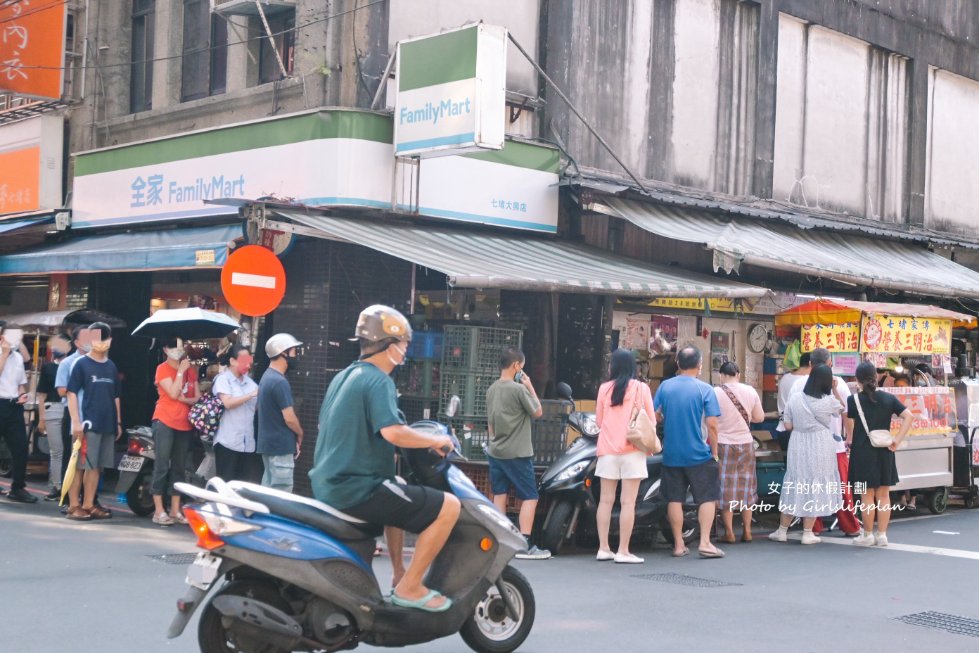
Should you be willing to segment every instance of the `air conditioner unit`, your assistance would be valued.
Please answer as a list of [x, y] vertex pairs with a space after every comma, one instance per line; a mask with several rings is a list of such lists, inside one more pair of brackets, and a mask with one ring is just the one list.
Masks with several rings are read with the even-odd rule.
[[211, 0], [211, 12], [224, 16], [259, 16], [259, 5], [266, 16], [273, 16], [283, 11], [296, 10], [296, 0]]

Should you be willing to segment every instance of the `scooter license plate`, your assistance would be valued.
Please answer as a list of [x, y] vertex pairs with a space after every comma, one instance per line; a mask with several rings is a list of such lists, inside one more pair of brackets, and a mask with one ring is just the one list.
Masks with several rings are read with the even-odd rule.
[[214, 556], [207, 552], [199, 552], [193, 563], [189, 566], [185, 580], [187, 584], [206, 591], [217, 577], [221, 562], [220, 558]]
[[117, 468], [119, 471], [138, 472], [140, 471], [145, 461], [145, 458], [138, 456], [125, 455], [121, 458]]

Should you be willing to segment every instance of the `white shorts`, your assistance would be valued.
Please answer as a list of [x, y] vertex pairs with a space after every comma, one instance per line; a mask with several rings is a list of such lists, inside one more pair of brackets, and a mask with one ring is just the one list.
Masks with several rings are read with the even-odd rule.
[[637, 451], [624, 454], [611, 454], [599, 456], [596, 467], [596, 476], [607, 479], [644, 479], [648, 477], [645, 454]]

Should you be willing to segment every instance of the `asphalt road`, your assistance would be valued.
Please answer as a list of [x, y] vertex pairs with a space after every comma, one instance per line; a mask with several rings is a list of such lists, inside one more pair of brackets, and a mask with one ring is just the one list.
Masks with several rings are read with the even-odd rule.
[[[516, 561], [534, 585], [538, 610], [535, 628], [521, 651], [540, 652], [681, 650], [683, 646], [716, 651], [911, 651], [974, 652], [979, 644], [979, 604], [973, 600], [979, 569], [979, 512], [953, 506], [946, 515], [901, 517], [890, 528], [890, 549], [862, 549], [830, 534], [821, 545], [802, 547], [797, 541], [777, 545], [760, 537], [750, 544], [729, 545], [724, 560], [674, 559], [664, 547], [639, 552], [647, 558], [643, 566], [621, 566], [593, 561], [591, 552], [571, 552], [546, 562]], [[186, 554], [194, 553], [194, 540], [185, 527], [164, 529], [120, 509], [111, 521], [79, 524], [65, 520], [50, 502], [24, 506], [0, 498], [0, 602], [0, 651], [20, 652], [179, 653], [196, 651], [196, 619], [183, 637], [169, 642], [164, 636], [177, 598], [183, 595]], [[900, 622], [898, 618], [935, 612], [962, 619], [957, 626], [973, 632], [971, 636]], [[455, 637], [401, 650], [437, 653], [467, 650], [460, 638]], [[390, 567], [383, 556], [374, 563], [378, 574], [386, 579]]]

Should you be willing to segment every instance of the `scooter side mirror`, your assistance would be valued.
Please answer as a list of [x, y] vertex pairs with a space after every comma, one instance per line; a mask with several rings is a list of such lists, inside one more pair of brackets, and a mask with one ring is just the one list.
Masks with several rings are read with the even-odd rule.
[[460, 398], [456, 395], [452, 395], [449, 401], [444, 413], [447, 417], [451, 418], [455, 416], [458, 412], [461, 406], [461, 402]]
[[565, 382], [559, 382], [556, 387], [556, 393], [559, 399], [569, 401], [573, 401], [573, 395], [571, 387]]

